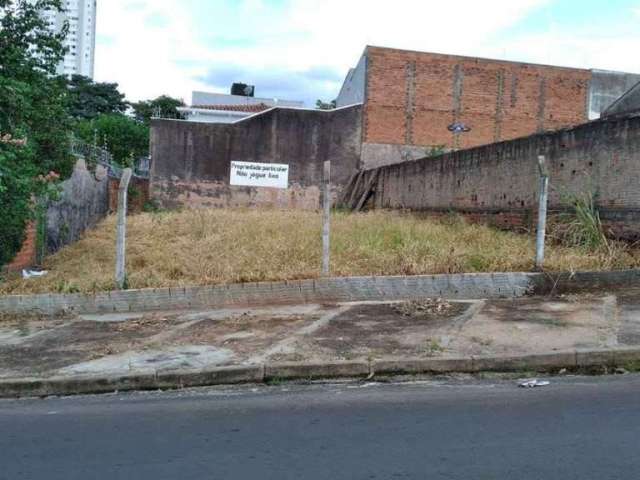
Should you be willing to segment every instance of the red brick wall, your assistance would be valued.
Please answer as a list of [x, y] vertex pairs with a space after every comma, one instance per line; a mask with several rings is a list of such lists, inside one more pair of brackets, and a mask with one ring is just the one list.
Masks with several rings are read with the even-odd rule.
[[[127, 198], [127, 209], [128, 214], [133, 214], [142, 212], [146, 203], [150, 200], [150, 191], [149, 180], [144, 178], [132, 177], [129, 188], [129, 194]], [[119, 179], [109, 179], [109, 210], [112, 212], [117, 212], [119, 183]]]
[[[588, 94], [591, 71], [585, 70], [535, 65], [370, 47], [366, 52], [368, 63], [364, 142], [369, 143], [419, 145], [429, 146], [443, 145], [449, 148], [467, 148], [525, 136], [539, 131], [553, 130], [586, 122]], [[454, 136], [446, 127], [457, 121], [470, 126], [472, 131]]]
[[32, 222], [27, 225], [26, 236], [21, 249], [13, 260], [6, 268], [10, 271], [19, 271], [25, 268], [31, 267], [35, 264], [36, 258], [37, 239], [36, 228], [35, 224]]

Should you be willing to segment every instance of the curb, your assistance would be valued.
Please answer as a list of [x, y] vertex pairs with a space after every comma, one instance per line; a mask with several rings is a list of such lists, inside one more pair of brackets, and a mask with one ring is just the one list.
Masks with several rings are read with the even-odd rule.
[[441, 374], [495, 372], [511, 373], [520, 371], [548, 373], [563, 369], [576, 370], [597, 367], [625, 367], [632, 363], [640, 366], [640, 348], [624, 348], [612, 350], [581, 350], [519, 356], [486, 356], [451, 358], [403, 358], [372, 361], [345, 361], [322, 363], [279, 363], [260, 365], [219, 367], [201, 370], [150, 372], [144, 372], [108, 377], [68, 377], [32, 378], [0, 380], [0, 398], [10, 398], [64, 396], [150, 390], [169, 390], [220, 385], [255, 384], [293, 380], [354, 379], [372, 378], [377, 375], [383, 376], [429, 374]]
[[119, 313], [161, 310], [183, 310], [203, 308], [257, 307], [269, 305], [386, 300], [390, 301], [430, 297], [442, 297], [452, 299], [512, 298], [533, 294], [564, 293], [606, 288], [613, 288], [635, 284], [640, 286], [640, 269], [609, 272], [540, 273], [492, 273], [410, 276], [350, 277], [192, 287], [116, 291], [91, 294], [49, 294], [0, 296], [0, 312], [7, 314], [28, 314], [37, 313], [42, 315]]

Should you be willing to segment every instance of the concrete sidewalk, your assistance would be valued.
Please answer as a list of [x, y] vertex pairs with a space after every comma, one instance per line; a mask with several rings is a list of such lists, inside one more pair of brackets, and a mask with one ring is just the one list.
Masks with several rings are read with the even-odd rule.
[[[247, 309], [90, 315], [61, 318], [6, 317], [0, 321], [0, 384], [11, 385], [31, 378], [40, 385], [46, 380], [108, 379], [141, 377], [154, 378], [185, 372], [207, 372], [224, 366], [229, 371], [245, 372], [248, 380], [302, 376], [317, 376], [368, 375], [378, 365], [377, 371], [412, 371], [407, 362], [418, 370], [452, 370], [462, 371], [495, 370], [487, 359], [509, 359], [501, 363], [512, 369], [536, 367], [521, 359], [538, 355], [537, 363], [550, 369], [575, 366], [581, 352], [592, 352], [605, 364], [613, 362], [607, 352], [623, 352], [625, 361], [635, 362], [633, 347], [640, 347], [640, 290], [630, 290], [554, 297], [536, 297], [500, 300], [385, 302], [364, 302]], [[171, 381], [149, 385], [171, 387]]]

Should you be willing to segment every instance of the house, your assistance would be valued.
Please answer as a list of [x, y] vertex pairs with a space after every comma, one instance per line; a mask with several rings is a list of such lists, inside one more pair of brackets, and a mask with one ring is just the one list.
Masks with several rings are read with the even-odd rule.
[[285, 107], [302, 108], [305, 102], [297, 101], [263, 98], [241, 95], [226, 94], [199, 92], [192, 92], [192, 105], [188, 107], [181, 107], [177, 110], [189, 121], [208, 123], [233, 123], [237, 121], [278, 106]]

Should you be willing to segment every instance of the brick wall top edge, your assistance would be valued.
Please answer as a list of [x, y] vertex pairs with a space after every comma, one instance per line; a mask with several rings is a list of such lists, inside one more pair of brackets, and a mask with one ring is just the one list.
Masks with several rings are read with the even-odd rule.
[[530, 67], [569, 71], [574, 72], [581, 72], [590, 75], [592, 70], [571, 67], [543, 64], [496, 59], [447, 54], [432, 52], [428, 52], [400, 49], [375, 46], [368, 46], [365, 52], [367, 55], [374, 54], [396, 53], [408, 56], [428, 58], [436, 58], [444, 60], [452, 60], [468, 62], [483, 63], [499, 64], [507, 66], [526, 67]]

